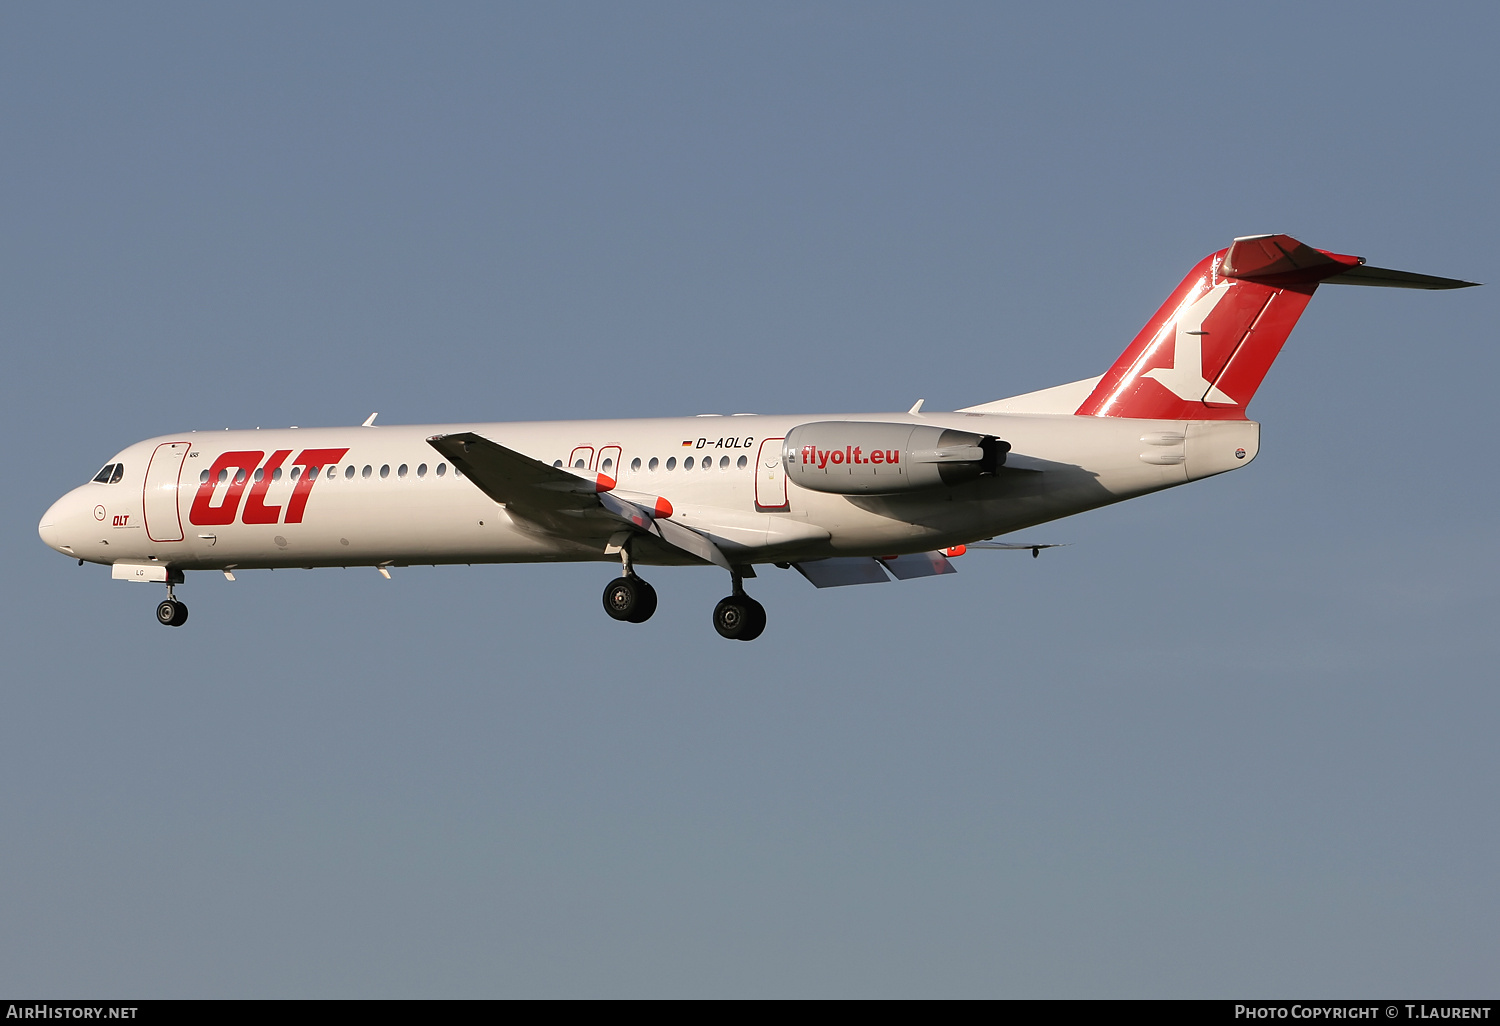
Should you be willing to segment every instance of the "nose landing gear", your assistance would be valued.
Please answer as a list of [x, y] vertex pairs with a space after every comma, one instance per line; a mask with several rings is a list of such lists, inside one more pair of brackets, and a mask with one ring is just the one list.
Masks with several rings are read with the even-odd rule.
[[156, 617], [158, 622], [165, 626], [180, 627], [186, 623], [189, 615], [187, 605], [175, 599], [173, 590], [173, 582], [169, 580], [167, 584], [167, 599], [161, 602], [156, 608]]
[[750, 641], [760, 636], [766, 627], [767, 615], [763, 605], [743, 592], [742, 577], [739, 573], [732, 573], [733, 594], [717, 603], [713, 613], [713, 622], [716, 630], [722, 637], [732, 640]]

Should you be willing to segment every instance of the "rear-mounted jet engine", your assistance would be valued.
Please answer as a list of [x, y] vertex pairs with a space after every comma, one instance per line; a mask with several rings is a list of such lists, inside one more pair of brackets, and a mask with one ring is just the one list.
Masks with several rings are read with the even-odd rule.
[[997, 471], [1004, 463], [1010, 444], [995, 437], [927, 425], [837, 421], [802, 424], [788, 432], [782, 449], [787, 478], [801, 487], [820, 492], [840, 494], [876, 494], [902, 492], [957, 485]]

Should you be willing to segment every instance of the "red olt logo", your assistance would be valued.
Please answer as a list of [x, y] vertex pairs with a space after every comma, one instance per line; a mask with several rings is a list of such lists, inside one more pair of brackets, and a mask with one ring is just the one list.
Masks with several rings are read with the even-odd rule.
[[[261, 460], [267, 455], [262, 451], [233, 451], [220, 454], [209, 469], [207, 480], [200, 484], [189, 514], [190, 523], [199, 526], [227, 525], [234, 522], [243, 498], [244, 506], [241, 522], [248, 525], [302, 522], [308, 499], [322, 467], [337, 463], [348, 452], [347, 448], [306, 449], [289, 463], [292, 468], [300, 468], [290, 497], [284, 507], [265, 505], [265, 499], [276, 471], [286, 464], [293, 450], [275, 450], [262, 467]], [[227, 483], [219, 503], [214, 503], [221, 473], [225, 474]], [[260, 480], [251, 481], [256, 469], [263, 471]]]

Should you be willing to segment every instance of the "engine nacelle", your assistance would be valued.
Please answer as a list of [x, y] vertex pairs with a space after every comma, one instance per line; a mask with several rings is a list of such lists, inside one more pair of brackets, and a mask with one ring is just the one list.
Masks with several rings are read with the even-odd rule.
[[876, 494], [912, 491], [959, 484], [999, 470], [1011, 445], [994, 437], [928, 425], [869, 422], [818, 422], [800, 425], [789, 431], [783, 444], [783, 465], [788, 479], [805, 489], [836, 494]]

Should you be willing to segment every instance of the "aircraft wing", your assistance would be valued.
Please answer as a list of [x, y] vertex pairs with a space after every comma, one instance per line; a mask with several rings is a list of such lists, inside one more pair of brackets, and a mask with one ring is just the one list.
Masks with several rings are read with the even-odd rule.
[[598, 508], [597, 493], [614, 487], [615, 481], [600, 474], [592, 480], [544, 463], [471, 432], [432, 436], [427, 442], [447, 458], [495, 502], [551, 510]]
[[729, 560], [712, 540], [696, 530], [665, 520], [671, 509], [652, 508], [611, 493], [617, 482], [602, 473], [586, 478], [563, 468], [551, 466], [469, 431], [430, 437], [427, 443], [447, 458], [490, 498], [555, 535], [579, 541], [592, 541], [619, 528], [621, 523], [703, 560], [731, 569]]
[[966, 544], [965, 548], [983, 550], [1031, 551], [1033, 558], [1039, 557], [1040, 551], [1045, 548], [1062, 547], [1068, 543], [1011, 543], [986, 540]]
[[1013, 550], [1017, 551], [1034, 550], [1056, 547], [1061, 547], [1069, 543], [1009, 543], [986, 540], [968, 543], [965, 548], [985, 550]]

